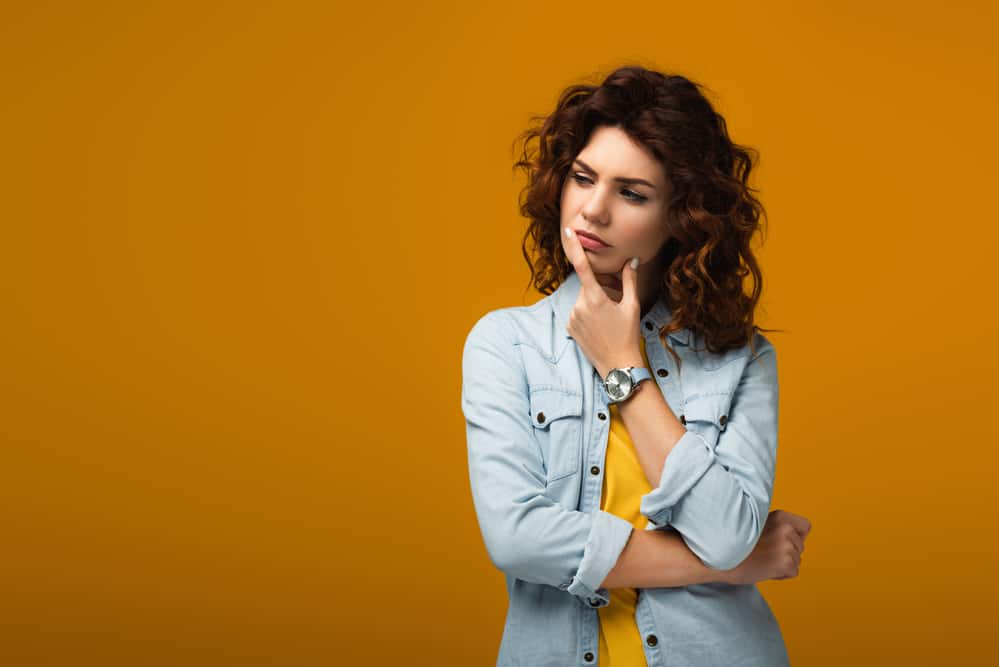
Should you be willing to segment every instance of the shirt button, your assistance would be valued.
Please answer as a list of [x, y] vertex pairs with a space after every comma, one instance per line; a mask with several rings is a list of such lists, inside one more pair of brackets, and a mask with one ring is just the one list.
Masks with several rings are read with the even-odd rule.
[[722, 415], [720, 418], [720, 423], [723, 427], [727, 422], [728, 420], [727, 415]]
[[663, 369], [661, 368], [657, 370], [657, 374], [661, 377], [667, 377], [669, 373], [667, 369]]
[[537, 415], [537, 419], [538, 423], [544, 423], [545, 419], [545, 416], [543, 412], [539, 412]]
[[606, 414], [603, 412], [599, 412], [598, 414], [598, 418], [601, 420], [606, 420]]
[[649, 646], [655, 646], [658, 644], [658, 640], [656, 636], [657, 635], [651, 634], [646, 637], [646, 641]]
[[590, 470], [591, 474], [594, 475], [598, 475], [601, 469], [597, 466], [592, 466]]
[[594, 659], [594, 654], [591, 652], [587, 652], [584, 656], [584, 660], [587, 662], [592, 662]]
[[647, 321], [645, 322], [645, 326], [647, 330], [651, 330], [653, 329], [653, 325], [651, 322]]
[[682, 413], [680, 416], [680, 420], [683, 425], [686, 425], [686, 422], [685, 417]]

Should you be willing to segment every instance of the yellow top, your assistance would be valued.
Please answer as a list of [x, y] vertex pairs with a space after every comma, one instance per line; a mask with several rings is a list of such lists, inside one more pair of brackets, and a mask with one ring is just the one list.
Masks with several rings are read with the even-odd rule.
[[[648, 520], [639, 510], [640, 498], [652, 490], [639, 462], [632, 442], [615, 404], [611, 404], [609, 408], [611, 416], [607, 447], [604, 482], [601, 498], [601, 509], [628, 520], [639, 530], [644, 530]], [[635, 619], [637, 592], [634, 588], [609, 589], [610, 604], [597, 609], [600, 621], [599, 652], [599, 665], [619, 667], [647, 667], [642, 641]], [[640, 347], [646, 367], [651, 370], [643, 340]], [[657, 389], [655, 379], [644, 382]], [[640, 385], [640, 390], [650, 389]]]

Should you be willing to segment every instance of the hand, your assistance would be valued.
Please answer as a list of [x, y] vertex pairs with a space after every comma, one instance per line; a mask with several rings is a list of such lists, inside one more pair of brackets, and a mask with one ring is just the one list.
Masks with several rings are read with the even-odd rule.
[[774, 510], [769, 513], [763, 532], [752, 553], [734, 569], [725, 571], [725, 582], [736, 585], [750, 584], [769, 579], [777, 580], [791, 578], [798, 575], [805, 539], [811, 529], [811, 523], [804, 517], [782, 510]]
[[629, 260], [622, 269], [622, 297], [619, 303], [609, 298], [595, 277], [585, 250], [574, 233], [566, 226], [565, 252], [581, 282], [581, 288], [573, 309], [568, 317], [567, 330], [602, 378], [606, 376], [611, 368], [633, 366], [638, 367], [645, 366], [640, 350], [641, 334], [639, 327], [641, 308], [638, 292], [637, 267], [632, 268]]

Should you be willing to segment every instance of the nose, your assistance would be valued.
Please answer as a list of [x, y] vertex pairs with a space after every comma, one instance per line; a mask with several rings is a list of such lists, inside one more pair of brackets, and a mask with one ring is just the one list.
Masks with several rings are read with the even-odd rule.
[[606, 210], [606, 197], [601, 193], [599, 188], [594, 188], [589, 197], [581, 208], [581, 215], [588, 221], [597, 224], [605, 224], [607, 219]]

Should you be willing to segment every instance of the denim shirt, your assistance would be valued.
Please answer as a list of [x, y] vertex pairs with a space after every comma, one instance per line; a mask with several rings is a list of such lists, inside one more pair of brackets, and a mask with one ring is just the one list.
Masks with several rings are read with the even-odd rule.
[[[461, 405], [465, 417], [471, 493], [485, 547], [493, 564], [505, 574], [509, 603], [497, 660], [498, 667], [592, 666], [598, 662], [599, 607], [610, 604], [609, 590], [599, 587], [620, 556], [634, 525], [600, 508], [609, 424], [608, 398], [600, 376], [568, 333], [566, 324], [580, 290], [579, 276], [573, 271], [556, 291], [532, 305], [503, 308], [486, 313], [471, 328], [463, 347]], [[640, 511], [648, 520], [644, 530], [676, 530], [693, 553], [709, 568], [733, 569], [752, 552], [768, 517], [776, 465], [778, 390], [775, 348], [762, 334], [755, 334], [756, 357], [751, 358], [749, 345], [717, 355], [704, 351], [702, 337], [684, 328], [667, 336], [682, 362], [680, 370], [656, 333], [672, 317], [663, 297], [640, 320], [653, 381], [687, 430], [668, 454], [658, 485], [640, 499]], [[781, 630], [771, 610], [756, 586], [715, 583], [638, 589], [635, 616], [649, 667], [776, 666], [789, 665]]]

